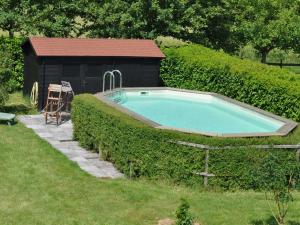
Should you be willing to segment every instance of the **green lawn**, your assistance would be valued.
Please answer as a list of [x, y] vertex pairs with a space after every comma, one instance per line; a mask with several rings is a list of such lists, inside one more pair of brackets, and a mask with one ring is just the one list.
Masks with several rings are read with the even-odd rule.
[[283, 67], [289, 69], [294, 72], [298, 74], [300, 74], [300, 67]]
[[[186, 197], [191, 204], [192, 211], [203, 224], [212, 225], [241, 225], [248, 224], [259, 225], [263, 221], [268, 220], [271, 216], [266, 202], [262, 193], [248, 192], [211, 192], [160, 183], [156, 183], [144, 180], [132, 181], [126, 179], [112, 180], [103, 180], [95, 178], [81, 171], [79, 167], [38, 137], [29, 129], [20, 124], [10, 127], [0, 124], [0, 225], [11, 224], [31, 225], [38, 224], [76, 224], [89, 225], [96, 224], [107, 225], [126, 224], [131, 225], [156, 224], [157, 220], [168, 217], [175, 218], [174, 213], [179, 204], [180, 197]], [[298, 192], [288, 215], [289, 220], [294, 222], [290, 225], [300, 225], [300, 195]]]
[[31, 106], [30, 101], [28, 96], [24, 97], [22, 92], [16, 92], [12, 94], [9, 94], [9, 98], [5, 105], [6, 106], [0, 106], [0, 112], [6, 112], [18, 114], [36, 114], [37, 112], [35, 108]]

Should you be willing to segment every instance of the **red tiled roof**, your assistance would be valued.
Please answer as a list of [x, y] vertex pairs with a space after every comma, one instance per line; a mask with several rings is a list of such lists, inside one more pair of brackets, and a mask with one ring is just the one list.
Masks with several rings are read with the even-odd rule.
[[134, 39], [98, 39], [64, 38], [56, 38], [34, 37], [30, 37], [29, 40], [37, 56], [98, 56], [102, 57], [106, 56], [113, 57], [145, 57], [164, 58], [164, 55], [156, 45], [154, 41], [150, 40]]

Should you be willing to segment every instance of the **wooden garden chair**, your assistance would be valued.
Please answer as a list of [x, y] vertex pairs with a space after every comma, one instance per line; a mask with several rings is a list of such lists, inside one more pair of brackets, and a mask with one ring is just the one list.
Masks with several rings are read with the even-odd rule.
[[61, 115], [62, 109], [64, 106], [64, 104], [62, 100], [62, 85], [52, 84], [50, 84], [48, 88], [48, 93], [46, 105], [44, 109], [45, 121], [46, 125], [48, 121], [48, 117], [52, 117], [56, 118], [56, 120], [57, 126], [61, 120]]

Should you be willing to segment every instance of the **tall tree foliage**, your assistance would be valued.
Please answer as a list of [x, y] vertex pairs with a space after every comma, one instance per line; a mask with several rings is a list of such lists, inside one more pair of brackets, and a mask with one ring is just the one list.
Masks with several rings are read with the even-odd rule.
[[226, 0], [219, 0], [209, 1], [204, 0], [200, 1], [195, 1], [195, 3], [190, 4], [184, 14], [185, 14], [188, 25], [189, 24], [191, 32], [185, 32], [182, 38], [193, 42], [203, 44], [209, 47], [216, 49], [224, 49], [225, 51], [232, 52], [236, 50], [239, 45], [239, 41], [233, 38], [231, 34], [231, 28], [234, 22], [235, 17], [232, 11], [232, 6], [233, 2]]
[[137, 38], [154, 38], [160, 35], [167, 35], [179, 33], [180, 28], [177, 22], [178, 18], [183, 15], [183, 1], [160, 1], [142, 0], [132, 1], [114, 0], [113, 5], [111, 1], [95, 2], [90, 3], [88, 8], [86, 9], [84, 18], [85, 22], [84, 30], [88, 33], [89, 36], [96, 37], [124, 37], [128, 38], [132, 37]]
[[70, 0], [47, 0], [43, 1], [35, 0], [0, 0], [0, 29], [9, 32], [9, 36], [12, 38], [16, 32], [27, 35], [30, 34], [38, 34], [52, 37], [57, 36], [67, 37], [68, 36], [77, 34], [77, 22], [76, 17], [80, 15], [81, 10], [78, 3]]
[[264, 64], [266, 61], [267, 55], [272, 49], [276, 48], [285, 50], [290, 49], [299, 49], [300, 29], [299, 25], [300, 23], [300, 2], [297, 0], [255, 0], [251, 1], [245, 0], [238, 0], [237, 4], [233, 5], [238, 13], [237, 14], [235, 26], [235, 30], [240, 39], [247, 41], [252, 44], [255, 49], [258, 50], [261, 55], [261, 60]]
[[77, 36], [78, 30], [78, 23], [77, 18], [80, 14], [81, 10], [79, 6], [80, 6], [76, 1], [68, 0], [48, 0], [40, 1], [36, 0], [32, 6], [30, 7], [32, 16], [31, 19], [31, 24], [35, 25], [30, 27], [30, 24], [27, 24], [26, 29], [29, 33], [40, 34], [44, 35], [48, 37], [60, 37]]
[[91, 37], [138, 38], [155, 38], [159, 36], [171, 36], [193, 42], [203, 44], [214, 49], [222, 49], [228, 52], [233, 52], [243, 45], [249, 43], [257, 49], [262, 56], [262, 62], [266, 61], [267, 54], [274, 48], [300, 50], [299, 44], [300, 34], [300, 2], [296, 0], [215, 0], [211, 1], [203, 0], [86, 0], [74, 1], [70, 0], [0, 0], [0, 29], [7, 31], [12, 38], [17, 31], [22, 34], [41, 35], [52, 37], [64, 37], [85, 35]]
[[214, 48], [223, 48], [230, 51], [238, 46], [235, 42], [230, 41], [230, 26], [233, 22], [233, 18], [230, 12], [230, 4], [225, 0], [206, 1], [172, 0], [139, 0], [133, 1], [117, 0], [113, 1], [107, 0], [102, 2], [96, 1], [92, 2], [85, 10], [84, 19], [85, 23], [84, 30], [92, 37], [104, 37], [147, 38], [155, 38], [160, 35], [167, 36], [169, 35], [186, 40], [207, 45]]
[[24, 22], [27, 21], [27, 5], [28, 7], [27, 1], [23, 0], [1, 0], [0, 3], [0, 29], [1, 29], [8, 32], [10, 37], [13, 38], [16, 31], [17, 32], [21, 32], [23, 29]]

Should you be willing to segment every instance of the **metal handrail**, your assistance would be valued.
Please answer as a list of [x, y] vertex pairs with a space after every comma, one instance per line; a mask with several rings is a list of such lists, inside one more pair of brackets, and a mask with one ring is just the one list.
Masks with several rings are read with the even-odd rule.
[[105, 90], [105, 81], [107, 80], [105, 80], [107, 75], [109, 74], [110, 84], [110, 91], [115, 88], [115, 78], [114, 74], [110, 71], [106, 71], [103, 76], [103, 81], [102, 92], [106, 91]]
[[102, 92], [106, 91], [105, 90], [105, 86], [106, 76], [109, 75], [109, 77], [110, 85], [109, 83], [110, 90], [111, 92], [114, 88], [115, 90], [115, 75], [113, 74], [117, 73], [119, 76], [119, 81], [120, 79], [119, 86], [121, 90], [122, 86], [122, 82], [123, 84], [122, 77], [122, 72], [121, 74], [120, 70], [114, 70], [110, 71], [106, 71], [103, 76], [103, 80], [102, 83], [103, 81]]
[[122, 72], [121, 74], [120, 70], [113, 70], [112, 73], [115, 74], [113, 73], [118, 73], [119, 75], [120, 85], [119, 83], [120, 90], [122, 87]]

